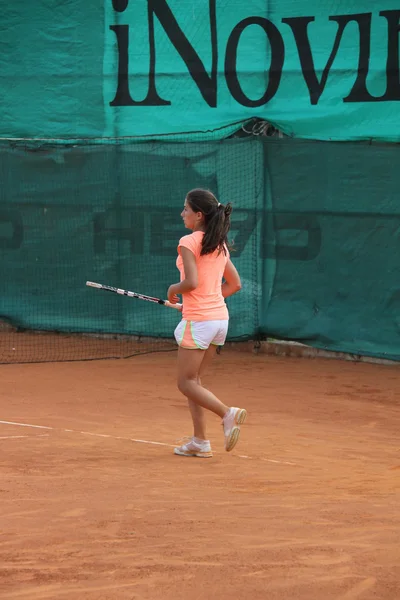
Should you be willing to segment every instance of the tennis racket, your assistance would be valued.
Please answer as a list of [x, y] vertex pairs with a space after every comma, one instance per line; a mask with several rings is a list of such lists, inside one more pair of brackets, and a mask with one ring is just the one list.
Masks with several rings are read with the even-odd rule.
[[85, 286], [91, 287], [102, 290], [107, 291], [126, 296], [159, 304], [181, 311], [182, 309], [182, 304], [178, 303], [177, 304], [173, 304], [166, 300], [141, 294], [126, 290], [98, 283], [87, 281]]

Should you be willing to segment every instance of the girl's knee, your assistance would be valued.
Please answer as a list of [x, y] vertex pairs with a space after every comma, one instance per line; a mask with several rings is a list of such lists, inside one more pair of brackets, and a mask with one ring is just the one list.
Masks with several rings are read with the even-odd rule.
[[178, 388], [180, 392], [186, 396], [190, 395], [190, 390], [192, 389], [193, 385], [197, 383], [197, 378], [193, 379], [185, 377], [179, 377], [177, 383]]

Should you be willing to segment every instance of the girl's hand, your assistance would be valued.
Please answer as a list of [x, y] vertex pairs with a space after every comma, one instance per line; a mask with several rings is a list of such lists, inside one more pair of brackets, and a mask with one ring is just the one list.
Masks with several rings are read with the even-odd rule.
[[180, 302], [180, 299], [177, 294], [177, 288], [179, 284], [174, 284], [169, 287], [167, 297], [168, 297], [168, 301], [172, 304], [176, 304]]

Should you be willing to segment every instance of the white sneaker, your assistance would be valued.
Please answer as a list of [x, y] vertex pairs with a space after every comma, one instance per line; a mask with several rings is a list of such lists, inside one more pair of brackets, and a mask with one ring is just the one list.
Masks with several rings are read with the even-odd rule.
[[224, 417], [222, 422], [224, 430], [225, 442], [225, 449], [228, 453], [234, 448], [237, 443], [239, 439], [240, 433], [240, 425], [244, 423], [246, 419], [247, 415], [247, 410], [238, 408], [232, 406], [228, 411]]
[[196, 442], [192, 436], [187, 443], [179, 447], [174, 447], [174, 454], [181, 456], [190, 457], [206, 458], [210, 458], [213, 456], [210, 443], [208, 440], [205, 440], [201, 443]]

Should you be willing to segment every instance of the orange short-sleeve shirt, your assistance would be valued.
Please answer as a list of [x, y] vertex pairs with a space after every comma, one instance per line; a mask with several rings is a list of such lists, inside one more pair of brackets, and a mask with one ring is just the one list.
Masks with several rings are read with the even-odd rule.
[[180, 280], [185, 280], [184, 266], [180, 251], [181, 246], [188, 248], [195, 256], [198, 275], [198, 285], [195, 290], [182, 295], [183, 301], [183, 309], [182, 313], [183, 319], [193, 321], [222, 320], [229, 319], [228, 310], [224, 299], [222, 295], [221, 286], [226, 265], [229, 258], [229, 252], [226, 248], [226, 253], [215, 251], [211, 254], [201, 255], [201, 246], [204, 233], [199, 231], [185, 236], [180, 239], [178, 247], [178, 256], [176, 264], [180, 272]]

